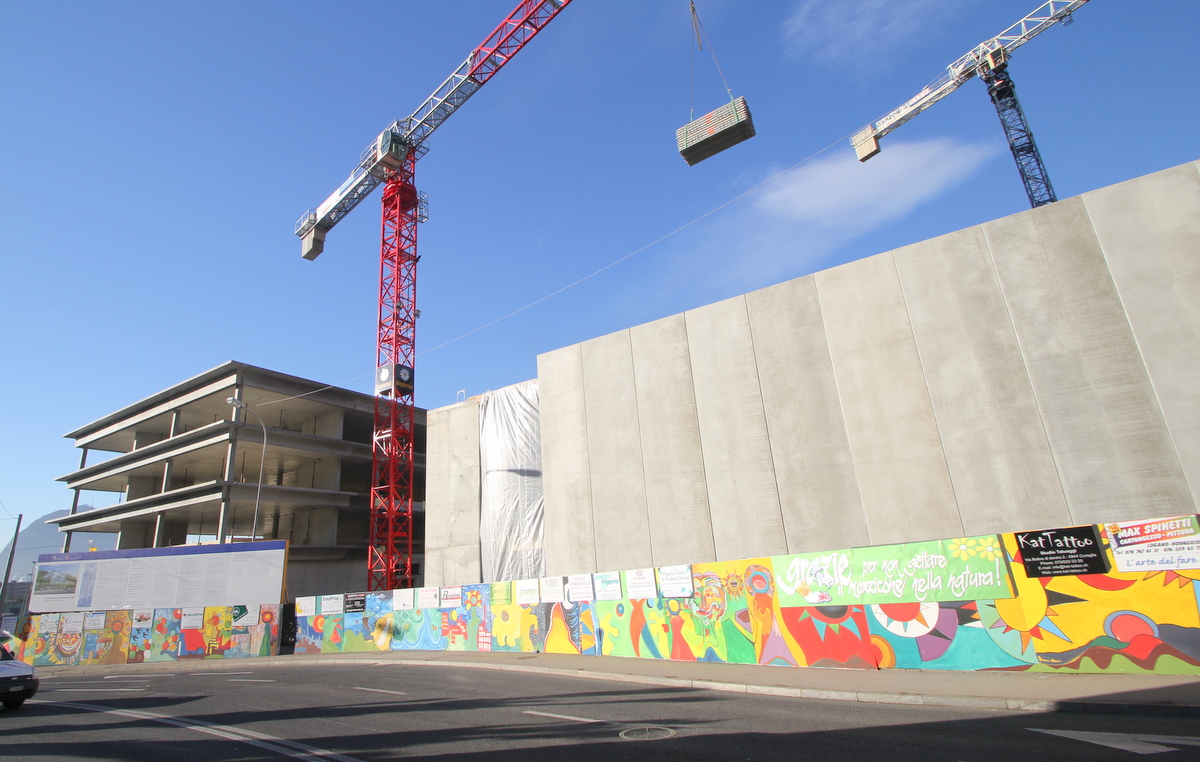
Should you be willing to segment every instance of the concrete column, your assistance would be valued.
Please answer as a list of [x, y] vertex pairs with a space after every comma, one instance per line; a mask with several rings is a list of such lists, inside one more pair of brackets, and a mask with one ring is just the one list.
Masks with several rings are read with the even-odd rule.
[[172, 476], [173, 462], [170, 458], [164, 461], [163, 472], [160, 492], [166, 492], [170, 490], [170, 484]]
[[[230, 489], [227, 485], [222, 492], [222, 499], [219, 514], [217, 534], [218, 542], [222, 544], [226, 543], [231, 518], [231, 504]], [[231, 428], [225, 461], [224, 481], [230, 484], [234, 482], [236, 470], [237, 438], [240, 427]], [[231, 406], [231, 420], [236, 423], [244, 423], [245, 417], [244, 411], [240, 408]], [[240, 401], [242, 397], [243, 387], [239, 382], [234, 388], [232, 396]]]
[[[169, 491], [172, 477], [173, 463], [172, 459], [167, 459], [164, 463], [160, 493]], [[177, 409], [172, 412], [172, 419], [169, 431], [169, 438], [175, 437], [179, 432], [181, 415], [179, 410]], [[156, 528], [156, 538], [154, 547], [158, 547], [158, 531]], [[158, 524], [162, 524], [160, 515]]]
[[[73, 516], [77, 513], [81, 489], [75, 488], [74, 492], [72, 505], [69, 514]], [[62, 549], [61, 553], [69, 553], [70, 549], [73, 532], [65, 532]], [[79, 468], [81, 470], [86, 467], [86, 463], [88, 452], [88, 448], [84, 447], [82, 450]]]
[[231, 506], [230, 487], [224, 487], [222, 494], [222, 498], [218, 516], [218, 524], [216, 533], [219, 543], [224, 544], [227, 542], [227, 536], [229, 532], [229, 523], [231, 519]]
[[154, 548], [163, 547], [167, 545], [167, 525], [165, 513], [158, 513], [155, 518], [154, 536], [152, 546]]

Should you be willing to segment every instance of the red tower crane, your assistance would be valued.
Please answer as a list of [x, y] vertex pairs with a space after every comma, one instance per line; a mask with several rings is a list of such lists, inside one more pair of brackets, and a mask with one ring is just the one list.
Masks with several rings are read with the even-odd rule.
[[545, 27], [572, 0], [523, 0], [430, 97], [407, 118], [393, 122], [361, 153], [359, 162], [347, 180], [316, 209], [307, 211], [296, 224], [295, 233], [302, 238], [302, 257], [313, 261], [323, 250], [326, 233], [376, 188], [383, 183], [379, 296], [368, 563], [368, 590], [384, 590], [412, 586], [413, 510], [415, 418], [414, 392], [416, 299], [417, 223], [427, 220], [427, 199], [415, 186], [415, 164], [427, 151], [426, 139], [438, 127]]

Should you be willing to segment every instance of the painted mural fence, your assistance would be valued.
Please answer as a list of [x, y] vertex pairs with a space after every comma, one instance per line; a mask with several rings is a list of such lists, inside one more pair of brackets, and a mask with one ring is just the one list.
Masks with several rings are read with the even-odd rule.
[[1200, 674], [1200, 524], [1194, 515], [1160, 520], [963, 538], [909, 544], [484, 584], [326, 596], [297, 600], [297, 653], [405, 650], [528, 651], [747, 664], [823, 667], [1106, 671]]
[[[1104, 671], [1200, 675], [1200, 522], [1195, 515], [1155, 520], [961, 538], [917, 543], [493, 583], [300, 598], [296, 602], [296, 653], [367, 652], [411, 650], [544, 652], [725, 663], [819, 667]], [[65, 613], [29, 617], [18, 624], [25, 636], [20, 657], [37, 665], [115, 663], [198, 658], [232, 658], [275, 653], [280, 639], [277, 606]]]
[[280, 637], [280, 604], [264, 604], [253, 606], [228, 606], [54, 613], [20, 617], [10, 646], [15, 648], [17, 658], [35, 666], [112, 665], [133, 663], [253, 657], [278, 654]]

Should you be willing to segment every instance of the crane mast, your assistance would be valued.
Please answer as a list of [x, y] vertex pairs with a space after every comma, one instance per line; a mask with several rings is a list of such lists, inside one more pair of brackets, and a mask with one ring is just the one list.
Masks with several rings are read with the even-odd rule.
[[296, 223], [295, 232], [302, 240], [302, 257], [312, 260], [322, 253], [327, 232], [382, 183], [380, 274], [368, 560], [368, 591], [384, 590], [413, 585], [413, 502], [416, 411], [414, 397], [416, 302], [417, 226], [427, 219], [427, 199], [415, 186], [415, 163], [428, 151], [427, 137], [489, 80], [572, 0], [523, 0], [410, 117], [392, 122], [363, 152], [347, 180], [317, 208], [308, 210]]
[[976, 75], [985, 82], [1003, 127], [1032, 207], [1054, 202], [1056, 198], [1027, 121], [1017, 99], [1007, 65], [1013, 51], [1056, 23], [1070, 24], [1072, 13], [1090, 0], [1050, 0], [1000, 34], [981, 43], [947, 67], [937, 78], [906, 103], [866, 126], [852, 136], [851, 142], [860, 161], [865, 161], [880, 152], [879, 140], [947, 96]]

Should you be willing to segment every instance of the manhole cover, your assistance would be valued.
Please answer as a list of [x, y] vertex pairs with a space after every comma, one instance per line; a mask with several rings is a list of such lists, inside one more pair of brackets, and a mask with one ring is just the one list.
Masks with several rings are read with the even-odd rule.
[[631, 728], [620, 732], [620, 737], [629, 740], [645, 741], [662, 740], [673, 736], [676, 734], [674, 730], [666, 727], [656, 726], [651, 726], [647, 727]]

